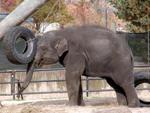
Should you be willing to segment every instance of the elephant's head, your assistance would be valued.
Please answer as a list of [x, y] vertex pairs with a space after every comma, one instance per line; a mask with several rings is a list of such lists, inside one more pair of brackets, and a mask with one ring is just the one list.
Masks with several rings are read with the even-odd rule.
[[32, 78], [32, 77], [35, 67], [40, 67], [44, 65], [48, 65], [56, 63], [59, 61], [61, 56], [68, 51], [68, 44], [66, 39], [61, 37], [57, 37], [55, 36], [55, 32], [48, 32], [46, 33], [42, 36], [37, 37], [38, 40], [37, 45], [37, 49], [36, 54], [33, 60], [28, 64], [27, 69], [27, 76], [24, 81], [22, 85], [22, 87], [19, 91], [18, 93], [18, 97], [20, 97], [21, 93], [26, 89], [30, 82]]
[[48, 32], [45, 34], [40, 38], [38, 38], [38, 42], [37, 46], [38, 44], [37, 51], [35, 57], [35, 59], [34, 59], [37, 65], [40, 66], [53, 64], [58, 62], [60, 57], [67, 51], [68, 51], [68, 44], [66, 39], [61, 37], [56, 36], [55, 33], [56, 32], [50, 31], [52, 32]]

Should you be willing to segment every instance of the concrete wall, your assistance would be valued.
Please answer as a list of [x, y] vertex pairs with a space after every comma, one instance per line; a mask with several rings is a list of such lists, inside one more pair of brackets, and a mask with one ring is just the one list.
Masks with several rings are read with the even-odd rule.
[[[65, 82], [53, 82], [51, 83], [45, 82], [41, 83], [30, 83], [29, 87], [24, 91], [25, 93], [28, 92], [39, 92], [56, 91], [66, 91], [66, 86]], [[60, 80], [65, 79], [65, 75], [64, 77], [65, 71], [52, 71], [50, 72], [34, 72], [33, 79], [31, 80]], [[93, 81], [89, 81], [89, 89], [92, 90], [106, 89], [110, 89], [110, 85], [109, 87], [104, 80], [91, 80]], [[61, 93], [63, 94], [57, 93], [58, 94], [54, 93], [56, 94], [51, 94], [45, 95], [47, 94], [41, 95], [27, 95], [24, 97], [30, 99], [42, 98], [57, 98], [55, 97], [66, 98], [67, 96], [67, 94]], [[10, 94], [11, 90], [10, 91], [11, 87], [10, 85], [6, 85], [2, 84], [4, 85], [0, 85], [0, 93], [6, 94], [6, 93]], [[0, 74], [0, 82], [7, 82], [11, 81], [11, 77], [9, 73], [5, 74]], [[23, 80], [25, 76], [25, 73], [21, 72], [17, 72], [19, 73], [16, 73], [16, 79], [21, 80]], [[83, 86], [83, 89], [86, 90], [86, 82], [84, 81], [82, 82]], [[89, 95], [96, 94], [100, 94], [98, 93], [89, 93]], [[17, 91], [17, 84], [16, 86], [16, 93]], [[84, 77], [83, 77], [84, 79], [86, 78]], [[0, 97], [1, 99], [1, 95]], [[10, 98], [12, 98], [11, 96]]]
[[[51, 83], [45, 82], [43, 83], [30, 83], [29, 87], [24, 91], [25, 93], [30, 92], [39, 92], [56, 91], [66, 91], [66, 86], [65, 82], [53, 82]], [[65, 79], [65, 75], [64, 77], [65, 71], [52, 71], [50, 72], [34, 72], [33, 79], [31, 80], [60, 80]], [[52, 94], [39, 94], [26, 95], [25, 94], [24, 99], [56, 99], [67, 98], [67, 94], [65, 93], [54, 93]], [[110, 89], [112, 88], [103, 80], [91, 80], [93, 81], [89, 81], [89, 90]], [[89, 93], [89, 97], [115, 97], [115, 95], [114, 91], [109, 91], [107, 92], [101, 92]], [[4, 85], [0, 85], [0, 94], [6, 94], [4, 93], [10, 94], [11, 90], [11, 86], [10, 85], [6, 85], [2, 84]], [[7, 82], [11, 81], [11, 77], [9, 73], [5, 73], [7, 74], [0, 74], [0, 82]], [[148, 95], [150, 92], [150, 91], [146, 91], [140, 92], [138, 90], [138, 95], [143, 98], [143, 95], [145, 99], [146, 98], [150, 99], [150, 95]], [[21, 80], [23, 80], [25, 76], [25, 73], [21, 72], [17, 72], [19, 73], [16, 73], [16, 79]], [[0, 96], [0, 100], [11, 99], [12, 99], [12, 96]], [[149, 85], [145, 84], [140, 86], [138, 87], [140, 88], [145, 88], [150, 87]], [[84, 91], [86, 88], [86, 82], [84, 81], [82, 82], [83, 86]], [[84, 97], [86, 97], [86, 93], [84, 93]], [[17, 91], [17, 84], [16, 86], [16, 93]], [[85, 78], [84, 76], [83, 78]]]

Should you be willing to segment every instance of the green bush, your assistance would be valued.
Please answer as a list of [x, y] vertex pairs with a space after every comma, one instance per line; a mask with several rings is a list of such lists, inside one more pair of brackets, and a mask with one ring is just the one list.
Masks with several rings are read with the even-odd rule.
[[137, 56], [141, 57], [144, 62], [148, 62], [148, 41], [145, 37], [144, 39], [142, 38], [136, 38], [134, 39], [128, 38], [128, 41], [129, 45], [131, 48], [134, 56]]

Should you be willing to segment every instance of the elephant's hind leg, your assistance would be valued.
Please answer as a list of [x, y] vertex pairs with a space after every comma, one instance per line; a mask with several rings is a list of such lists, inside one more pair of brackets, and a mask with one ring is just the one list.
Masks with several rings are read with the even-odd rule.
[[139, 107], [140, 105], [140, 103], [135, 90], [134, 85], [135, 84], [125, 84], [127, 85], [122, 85], [123, 88], [127, 96], [128, 106], [131, 107]]
[[127, 101], [125, 93], [123, 89], [119, 86], [110, 78], [106, 78], [106, 80], [111, 87], [115, 90], [117, 98], [117, 101], [119, 105], [127, 105]]
[[140, 105], [140, 103], [135, 89], [134, 84], [134, 78], [131, 73], [128, 73], [128, 72], [124, 74], [121, 74], [127, 77], [125, 79], [124, 78], [122, 82], [121, 80], [119, 84], [120, 86], [121, 87], [122, 87], [126, 95], [129, 108], [130, 107], [139, 107]]

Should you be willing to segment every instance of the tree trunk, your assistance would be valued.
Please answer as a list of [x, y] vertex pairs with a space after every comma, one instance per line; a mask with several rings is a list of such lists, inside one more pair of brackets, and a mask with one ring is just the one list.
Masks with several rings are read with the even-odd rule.
[[24, 0], [17, 8], [8, 15], [5, 19], [0, 22], [0, 40], [2, 40], [2, 38], [5, 33], [6, 32], [12, 27], [16, 25], [19, 25], [20, 24], [27, 18], [35, 11], [39, 8], [37, 7], [39, 7], [44, 4], [47, 0]]

